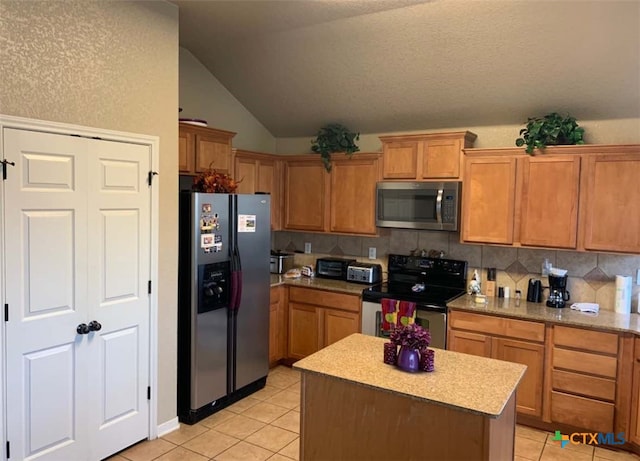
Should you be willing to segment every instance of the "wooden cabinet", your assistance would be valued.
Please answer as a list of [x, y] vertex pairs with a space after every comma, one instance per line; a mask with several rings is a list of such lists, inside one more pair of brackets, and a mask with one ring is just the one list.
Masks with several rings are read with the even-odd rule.
[[552, 156], [538, 155], [534, 157], [527, 156], [518, 160], [521, 171], [519, 175], [521, 196], [519, 201], [520, 223], [520, 235], [519, 240], [522, 245], [564, 248], [576, 248], [577, 238], [578, 208], [578, 198], [581, 158], [577, 156]]
[[201, 127], [183, 123], [179, 123], [179, 172], [182, 174], [197, 174], [211, 167], [218, 171], [230, 174], [232, 173], [231, 142], [236, 133], [212, 128]]
[[472, 147], [476, 137], [475, 133], [465, 132], [436, 133], [404, 135], [384, 136], [380, 137], [383, 149], [383, 179], [417, 180], [430, 179], [446, 179], [453, 180], [460, 179], [462, 171], [462, 149]]
[[292, 359], [301, 359], [343, 338], [361, 330], [360, 311], [361, 300], [359, 296], [299, 287], [289, 287], [289, 294], [288, 357]]
[[635, 253], [640, 253], [640, 145], [633, 153], [623, 153], [608, 155], [594, 155], [586, 159], [583, 177], [584, 177], [582, 201], [583, 225], [583, 244], [585, 249], [600, 251], [617, 251]]
[[504, 156], [468, 157], [465, 161], [465, 177], [463, 185], [462, 214], [462, 230], [461, 237], [463, 242], [493, 243], [512, 244], [513, 238], [515, 203], [516, 169], [516, 160], [513, 156], [503, 155]]
[[377, 155], [360, 156], [356, 154], [350, 159], [344, 159], [334, 160], [330, 177], [330, 196], [329, 200], [330, 212], [329, 230], [332, 232], [376, 235], [377, 229], [375, 224], [376, 184], [380, 176], [379, 169], [379, 159]]
[[640, 176], [640, 145], [617, 146], [613, 145], [549, 146], [543, 152], [530, 157], [519, 148], [465, 150], [465, 171], [463, 190], [461, 241], [469, 243], [485, 243], [535, 247], [574, 249], [581, 251], [611, 251], [629, 253], [640, 253], [640, 207], [635, 205], [640, 199], [640, 188], [636, 179]]
[[317, 231], [324, 231], [328, 220], [325, 213], [328, 208], [326, 204], [329, 185], [329, 178], [320, 160], [309, 156], [286, 160], [284, 170], [284, 228], [288, 230]]
[[526, 365], [527, 369], [518, 389], [516, 397], [516, 407], [519, 414], [528, 415], [538, 418], [542, 417], [542, 393], [544, 381], [545, 326], [541, 323], [452, 310], [450, 314], [448, 324], [448, 350], [498, 359]]
[[632, 397], [631, 406], [631, 415], [630, 428], [628, 436], [632, 443], [640, 445], [640, 338], [636, 336], [635, 341], [633, 365]]
[[553, 329], [552, 362], [552, 376], [550, 393], [551, 409], [551, 421], [595, 432], [614, 432], [614, 426], [616, 391], [616, 380], [618, 372], [618, 334], [555, 325]]
[[281, 230], [282, 188], [282, 161], [277, 156], [237, 149], [239, 150], [235, 150], [234, 161], [234, 178], [240, 182], [238, 186], [237, 193], [244, 193], [248, 194], [261, 193], [268, 193], [271, 197], [271, 230]]
[[331, 173], [326, 172], [318, 156], [310, 155], [290, 157], [284, 161], [284, 229], [293, 230], [371, 235], [375, 235], [377, 231], [375, 224], [375, 193], [376, 183], [380, 177], [379, 154], [356, 154], [350, 158], [334, 158]]
[[286, 301], [285, 296], [285, 289], [283, 286], [271, 287], [270, 294], [270, 311], [269, 334], [269, 360], [270, 366], [276, 365], [281, 359], [285, 358], [287, 345], [287, 333], [286, 324], [287, 318], [285, 305]]

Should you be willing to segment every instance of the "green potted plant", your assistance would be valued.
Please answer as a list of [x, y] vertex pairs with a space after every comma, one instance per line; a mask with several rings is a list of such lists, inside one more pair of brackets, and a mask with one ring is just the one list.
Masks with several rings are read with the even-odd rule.
[[584, 129], [578, 126], [575, 118], [568, 115], [563, 117], [554, 111], [542, 117], [529, 118], [525, 128], [520, 130], [520, 137], [515, 140], [516, 146], [521, 147], [526, 144], [527, 146], [525, 150], [528, 154], [533, 155], [535, 148], [543, 149], [548, 145], [567, 145], [584, 144]]
[[354, 142], [359, 139], [359, 133], [352, 132], [341, 124], [333, 123], [322, 127], [318, 132], [316, 139], [311, 141], [312, 147], [312, 151], [321, 155], [324, 166], [327, 171], [331, 172], [331, 154], [342, 152], [350, 156], [355, 152], [359, 151], [359, 147]]

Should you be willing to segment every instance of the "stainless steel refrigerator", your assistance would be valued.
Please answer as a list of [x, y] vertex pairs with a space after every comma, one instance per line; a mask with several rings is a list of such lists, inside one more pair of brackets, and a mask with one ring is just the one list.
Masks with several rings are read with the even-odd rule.
[[181, 421], [192, 424], [237, 400], [263, 387], [268, 373], [268, 346], [270, 275], [269, 271], [270, 239], [270, 195], [216, 194], [180, 192], [178, 340], [178, 414]]

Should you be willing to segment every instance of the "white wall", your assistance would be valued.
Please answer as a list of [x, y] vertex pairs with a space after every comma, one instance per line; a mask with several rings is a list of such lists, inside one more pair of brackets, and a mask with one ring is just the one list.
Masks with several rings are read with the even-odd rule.
[[180, 113], [180, 118], [190, 118], [207, 120], [208, 126], [238, 133], [232, 140], [233, 147], [248, 150], [270, 153], [275, 153], [276, 140], [265, 127], [187, 50], [181, 47], [179, 54], [180, 75], [179, 82], [180, 107], [184, 110]]
[[167, 2], [69, 1], [17, 1], [1, 0], [0, 8], [0, 113], [11, 115], [159, 136], [160, 140], [160, 190], [159, 269], [159, 329], [158, 334], [159, 354], [158, 424], [176, 417], [177, 257], [178, 161], [178, 7]]

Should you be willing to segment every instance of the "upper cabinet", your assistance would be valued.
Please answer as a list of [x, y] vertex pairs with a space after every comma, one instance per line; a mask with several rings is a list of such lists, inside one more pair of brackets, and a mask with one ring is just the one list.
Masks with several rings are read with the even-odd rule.
[[385, 136], [381, 137], [383, 152], [383, 180], [401, 180], [460, 179], [462, 172], [463, 157], [462, 148], [471, 148], [476, 138], [475, 134], [467, 131], [456, 132]]
[[197, 174], [204, 171], [209, 168], [213, 168], [220, 172], [230, 174], [232, 171], [232, 157], [231, 153], [232, 145], [232, 139], [236, 133], [212, 128], [202, 127], [192, 125], [184, 123], [179, 123], [179, 170], [180, 174]]
[[584, 145], [547, 147], [544, 152], [533, 156], [526, 155], [521, 148], [489, 149], [472, 149], [465, 151], [465, 173], [463, 187], [462, 229], [461, 238], [463, 242], [488, 243], [567, 249], [640, 253], [640, 208], [637, 204], [640, 199], [640, 145]]
[[281, 230], [282, 176], [282, 162], [279, 157], [272, 155], [237, 149], [234, 156], [234, 165], [233, 176], [236, 181], [240, 181], [236, 193], [252, 194], [257, 193], [268, 193], [271, 197], [271, 230]]
[[356, 153], [350, 159], [339, 155], [333, 156], [331, 173], [326, 172], [318, 155], [289, 156], [284, 162], [284, 229], [295, 230], [352, 234], [376, 235], [377, 230], [375, 223], [375, 195], [376, 183], [380, 178], [380, 154]]

